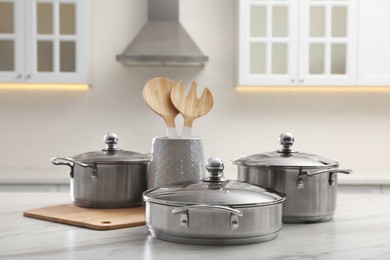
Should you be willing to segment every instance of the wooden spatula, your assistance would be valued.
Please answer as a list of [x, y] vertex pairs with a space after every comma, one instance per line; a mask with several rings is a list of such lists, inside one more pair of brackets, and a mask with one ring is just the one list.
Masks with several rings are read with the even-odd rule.
[[177, 109], [184, 117], [184, 127], [181, 136], [183, 138], [187, 138], [191, 137], [191, 133], [193, 121], [197, 118], [204, 115], [209, 112], [213, 105], [213, 96], [208, 88], [204, 88], [200, 98], [197, 98], [197, 83], [194, 81], [192, 82], [191, 87], [187, 96], [184, 94], [183, 87], [183, 81], [179, 81], [173, 88], [171, 92], [171, 100], [173, 104]]
[[145, 101], [152, 110], [159, 115], [165, 120], [167, 127], [167, 133], [169, 138], [177, 138], [177, 134], [175, 126], [175, 117], [180, 113], [171, 102], [171, 91], [176, 84], [175, 82], [167, 78], [158, 77], [150, 80], [145, 84], [143, 91], [143, 96]]

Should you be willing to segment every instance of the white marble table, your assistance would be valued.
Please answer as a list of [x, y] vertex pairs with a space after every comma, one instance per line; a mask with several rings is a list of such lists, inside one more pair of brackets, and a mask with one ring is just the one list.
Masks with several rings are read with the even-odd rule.
[[213, 246], [201, 246], [177, 244], [158, 240], [151, 238], [144, 226], [110, 231], [97, 231], [33, 219], [21, 216], [24, 210], [70, 202], [68, 193], [10, 193], [0, 192], [0, 259], [134, 259], [182, 259], [187, 260], [194, 259], [198, 260], [211, 259], [284, 259], [340, 259], [344, 260], [367, 259], [390, 259], [390, 195], [340, 194], [338, 200], [338, 207], [333, 221], [325, 223], [311, 224], [285, 224], [278, 238], [274, 240], [262, 243], [249, 245], [217, 247]]

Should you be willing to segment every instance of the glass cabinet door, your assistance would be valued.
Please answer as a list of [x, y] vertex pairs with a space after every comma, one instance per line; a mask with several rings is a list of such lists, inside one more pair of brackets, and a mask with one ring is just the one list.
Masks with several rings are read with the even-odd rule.
[[304, 0], [302, 3], [302, 14], [300, 24], [300, 44], [301, 56], [299, 84], [304, 85], [356, 85], [356, 31], [355, 27], [356, 21], [355, 0]]
[[21, 1], [6, 1], [0, 0], [0, 74], [2, 81], [17, 81], [21, 80], [23, 72], [21, 53], [23, 50], [23, 32], [21, 27], [20, 18], [18, 15], [18, 11], [21, 9], [20, 5]]
[[85, 67], [81, 64], [83, 61], [81, 47], [83, 41], [82, 28], [80, 24], [81, 15], [81, 1], [75, 0], [60, 1], [56, 0], [47, 1], [41, 0], [31, 0], [30, 3], [32, 12], [30, 18], [32, 27], [29, 31], [30, 47], [27, 57], [30, 65], [27, 70], [27, 77], [34, 81], [55, 81], [64, 82], [80, 81], [80, 74], [83, 74], [82, 68]]
[[252, 0], [250, 1], [240, 1], [240, 19], [239, 54], [239, 80], [240, 84], [264, 84], [275, 85], [296, 84], [296, 63], [297, 43], [296, 26], [294, 22], [297, 18], [296, 1], [292, 0]]
[[79, 0], [0, 0], [0, 82], [34, 82], [51, 83], [56, 82], [71, 83], [73, 82], [82, 83], [86, 81], [85, 56], [84, 46], [86, 37], [84, 16], [85, 10], [85, 1]]

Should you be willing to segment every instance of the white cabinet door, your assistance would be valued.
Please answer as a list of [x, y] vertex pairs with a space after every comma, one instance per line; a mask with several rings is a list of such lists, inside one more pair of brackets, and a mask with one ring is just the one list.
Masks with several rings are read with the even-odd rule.
[[[15, 0], [11, 1], [5, 0], [0, 0], [0, 45], [0, 57], [5, 57], [5, 59], [0, 58], [0, 82], [48, 83], [86, 83], [85, 59], [85, 30], [84, 1], [80, 0]], [[2, 23], [5, 19], [7, 23]]]
[[24, 18], [20, 11], [23, 10], [23, 0], [0, 0], [0, 77], [1, 81], [10, 82], [18, 82], [23, 81], [24, 69], [24, 64], [23, 60], [24, 54], [24, 23], [23, 25]]
[[239, 61], [238, 85], [355, 85], [357, 80], [356, 40], [357, 42], [356, 26], [357, 2], [352, 0], [239, 0]]
[[359, 3], [359, 19], [358, 23], [359, 27], [359, 85], [369, 86], [374, 85], [390, 85], [390, 0], [361, 0]]
[[239, 0], [239, 71], [238, 80], [240, 85], [281, 85], [296, 84], [297, 72], [297, 1], [293, 0], [273, 1], [275, 0]]
[[83, 1], [71, 0], [53, 0], [49, 1], [35, 0], [31, 0], [26, 3], [27, 10], [31, 10], [27, 16], [28, 23], [27, 38], [27, 57], [26, 80], [33, 82], [83, 82], [85, 73], [83, 63], [86, 58], [83, 58], [85, 51], [83, 50], [85, 33], [83, 27]]
[[329, 0], [325, 1], [311, 0], [301, 0], [300, 3], [300, 37], [299, 35], [300, 68], [299, 85], [337, 85], [341, 86], [350, 85], [356, 85], [357, 81], [357, 71], [356, 46], [357, 38], [356, 29], [357, 2], [354, 0]]

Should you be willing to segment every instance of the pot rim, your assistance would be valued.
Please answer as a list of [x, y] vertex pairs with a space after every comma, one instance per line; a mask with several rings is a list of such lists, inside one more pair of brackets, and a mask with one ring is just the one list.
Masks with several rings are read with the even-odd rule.
[[[148, 164], [150, 161], [147, 159], [143, 160], [127, 160], [109, 161], [90, 161], [90, 162], [86, 160], [87, 161], [81, 161], [83, 163], [98, 165], [105, 164], [141, 164]], [[76, 162], [80, 162], [80, 161], [75, 159], [72, 157], [70, 157], [68, 158]]]
[[334, 165], [314, 166], [302, 166], [296, 165], [298, 166], [286, 165], [287, 166], [279, 165], [267, 165], [259, 163], [236, 163], [238, 162], [234, 161], [243, 157], [239, 157], [239, 158], [234, 159], [233, 158], [232, 163], [238, 166], [251, 167], [265, 168], [274, 169], [289, 169], [293, 170], [310, 169], [328, 169], [337, 168], [339, 167], [339, 163], [336, 162]]
[[[281, 197], [276, 201], [265, 202], [251, 203], [220, 203], [216, 202], [206, 203], [207, 205], [220, 206], [225, 206], [233, 208], [242, 208], [263, 207], [276, 205], [286, 201], [286, 195], [280, 192], [272, 190], [273, 191], [269, 190], [271, 192]], [[197, 205], [201, 204], [202, 203], [190, 202], [171, 201], [160, 199], [159, 199], [148, 197], [148, 194], [160, 188], [156, 188], [145, 191], [142, 196], [144, 201], [165, 206], [170, 206], [179, 207]]]
[[[233, 208], [246, 208], [263, 207], [276, 205], [282, 203], [286, 200], [285, 196], [284, 198], [277, 202], [261, 203], [240, 204], [231, 204], [213, 203], [209, 203], [206, 205], [219, 206], [225, 206]], [[160, 205], [167, 206], [181, 207], [188, 206], [199, 205], [199, 203], [190, 203], [170, 202], [162, 200], [152, 199], [145, 199], [144, 197], [144, 201]]]

